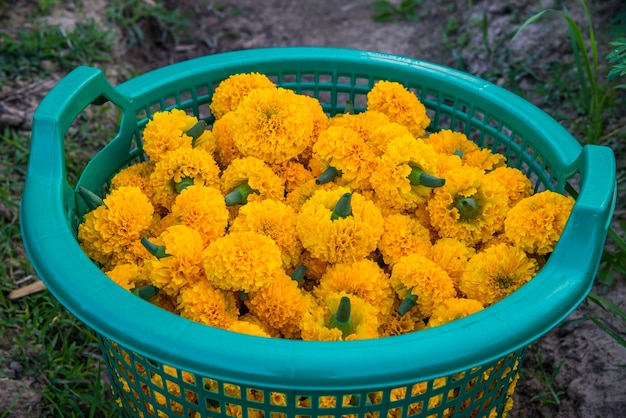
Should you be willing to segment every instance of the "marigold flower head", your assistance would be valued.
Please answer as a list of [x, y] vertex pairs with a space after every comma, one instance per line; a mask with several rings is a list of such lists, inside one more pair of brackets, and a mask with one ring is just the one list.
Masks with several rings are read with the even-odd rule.
[[201, 135], [197, 137], [193, 145], [196, 148], [202, 149], [208, 153], [213, 156], [217, 149], [217, 140], [215, 134], [209, 129], [205, 129]]
[[150, 179], [154, 191], [153, 200], [156, 204], [169, 209], [174, 202], [176, 197], [184, 184], [190, 184], [217, 187], [219, 186], [219, 175], [220, 171], [212, 156], [204, 150], [199, 148], [181, 148], [168, 152], [156, 165]]
[[377, 207], [358, 193], [353, 193], [351, 200], [351, 215], [336, 220], [331, 219], [332, 213], [340, 198], [349, 191], [341, 187], [334, 190], [319, 190], [303, 205], [299, 214], [296, 227], [298, 236], [304, 248], [308, 250], [312, 256], [331, 263], [353, 261], [363, 258], [376, 249], [377, 244], [383, 231], [383, 219]]
[[452, 280], [444, 269], [424, 255], [416, 254], [410, 254], [399, 259], [397, 263], [393, 266], [390, 281], [392, 286], [398, 295], [400, 299], [405, 299], [407, 296], [412, 295], [417, 297], [416, 303], [421, 312], [426, 316], [430, 316], [435, 308], [445, 300], [456, 296], [456, 291]]
[[268, 333], [260, 326], [254, 323], [248, 322], [244, 320], [237, 320], [230, 325], [227, 329], [234, 332], [255, 336], [270, 338], [272, 336]]
[[499, 167], [486, 174], [486, 177], [489, 181], [494, 180], [500, 183], [507, 192], [508, 198], [509, 208], [513, 206], [522, 199], [531, 196], [533, 193], [533, 185], [529, 178], [524, 173], [518, 169], [510, 167]]
[[301, 254], [301, 256], [298, 265], [303, 265], [306, 269], [305, 277], [302, 283], [302, 287], [308, 291], [312, 291], [318, 284], [321, 278], [331, 264], [326, 261], [321, 260], [312, 256], [310, 252], [305, 249]]
[[210, 109], [214, 117], [218, 120], [223, 117], [227, 113], [236, 109], [243, 97], [251, 91], [258, 88], [274, 88], [275, 85], [266, 75], [255, 72], [249, 73], [241, 73], [232, 75], [219, 83], [214, 92], [211, 100]]
[[229, 213], [226, 207], [223, 195], [219, 190], [214, 187], [199, 185], [193, 185], [184, 189], [176, 198], [171, 210], [172, 216], [177, 219], [183, 224], [197, 230], [202, 237], [204, 243], [208, 243], [225, 234], [228, 225]]
[[302, 246], [296, 234], [297, 215], [295, 210], [291, 207], [282, 202], [271, 199], [251, 202], [241, 207], [237, 216], [232, 223], [229, 229], [230, 232], [239, 231], [252, 231], [269, 237], [278, 245], [281, 250], [281, 255], [283, 266], [286, 269], [297, 266], [302, 249]]
[[278, 164], [296, 157], [310, 145], [313, 139], [314, 125], [309, 102], [304, 103], [302, 97], [291, 90], [282, 88], [253, 89], [242, 99], [236, 110], [230, 126], [234, 143], [242, 155], [256, 157], [270, 164]]
[[364, 259], [357, 261], [344, 263], [340, 263], [330, 266], [320, 280], [318, 285], [313, 293], [318, 298], [322, 298], [326, 295], [339, 292], [343, 292], [348, 295], [355, 295], [372, 305], [377, 309], [379, 318], [382, 321], [384, 317], [390, 314], [395, 300], [395, 294], [389, 283], [389, 277], [375, 262], [368, 259]]
[[106, 271], [105, 270], [105, 274], [113, 281], [120, 286], [129, 291], [135, 288], [135, 282], [141, 278], [141, 269], [135, 264], [125, 263], [127, 264], [120, 264], [116, 265], [113, 269]]
[[522, 199], [508, 211], [504, 224], [505, 235], [509, 241], [529, 253], [544, 255], [553, 251], [564, 229], [574, 204], [574, 198], [550, 191], [543, 191]]
[[315, 179], [312, 173], [302, 163], [295, 161], [288, 161], [271, 167], [274, 173], [276, 173], [285, 183], [285, 192], [288, 193], [307, 182]]
[[284, 200], [284, 181], [277, 175], [272, 170], [266, 163], [259, 159], [254, 157], [246, 157], [233, 160], [229, 166], [222, 172], [221, 181], [222, 191], [225, 195], [241, 185], [246, 183], [255, 191], [248, 197], [248, 201], [269, 199]]
[[199, 121], [196, 117], [186, 114], [185, 111], [178, 109], [173, 109], [154, 113], [151, 120], [147, 123], [142, 133], [143, 141], [143, 150], [152, 162], [159, 162], [165, 154], [172, 150], [192, 147], [192, 137], [186, 134], [187, 131]]
[[310, 179], [304, 183], [287, 193], [285, 200], [286, 203], [297, 211], [299, 211], [304, 203], [309, 200], [314, 193], [318, 190], [332, 190], [341, 187], [332, 182], [317, 185], [316, 179]]
[[482, 149], [462, 132], [454, 131], [447, 129], [443, 129], [437, 132], [432, 133], [427, 137], [426, 141], [433, 146], [436, 152], [447, 155], [456, 155], [466, 164], [472, 166], [488, 171], [498, 167], [504, 166], [506, 158], [503, 154], [494, 153], [488, 149]]
[[401, 302], [398, 298], [396, 298], [392, 312], [379, 324], [379, 332], [381, 337], [402, 335], [408, 333], [425, 329], [426, 325], [424, 316], [416, 305], [415, 305], [407, 312], [403, 315], [401, 315], [397, 312]]
[[249, 311], [244, 314], [239, 316], [239, 320], [254, 324], [261, 328], [265, 333], [269, 335], [273, 338], [281, 338], [283, 337], [279, 330], [272, 327], [265, 321]]
[[479, 300], [485, 307], [495, 303], [517, 290], [535, 276], [538, 270], [537, 262], [533, 259], [528, 257], [522, 249], [504, 243], [495, 245], [475, 254], [469, 261], [466, 270], [461, 277], [459, 283], [459, 290], [470, 299]]
[[351, 129], [343, 126], [331, 126], [320, 133], [317, 141], [313, 147], [313, 154], [315, 159], [319, 159], [324, 167], [332, 167], [340, 171], [341, 175], [334, 180], [337, 184], [355, 189], [370, 189], [369, 178], [374, 169], [375, 161], [375, 154], [358, 133]]
[[402, 84], [396, 82], [381, 80], [375, 84], [367, 95], [367, 110], [374, 110], [379, 111], [387, 115], [391, 121], [405, 126], [412, 132], [415, 137], [423, 137], [430, 121], [425, 107], [414, 93], [405, 88]]
[[149, 161], [133, 164], [121, 170], [112, 177], [110, 184], [110, 189], [114, 190], [122, 186], [137, 186], [150, 200], [152, 195], [152, 191], [149, 179], [154, 167], [154, 163]]
[[449, 298], [451, 299], [444, 300], [441, 305], [437, 306], [433, 311], [428, 322], [428, 327], [431, 328], [442, 325], [447, 323], [467, 316], [477, 312], [484, 308], [483, 304], [479, 301], [471, 299], [461, 298]]
[[369, 142], [373, 133], [382, 126], [389, 124], [391, 122], [388, 116], [382, 112], [371, 110], [367, 110], [362, 112], [353, 114], [351, 113], [341, 113], [331, 117], [328, 121], [328, 127], [335, 126], [342, 126], [356, 132], [363, 141]]
[[384, 262], [388, 265], [393, 265], [403, 256], [413, 253], [427, 254], [430, 250], [432, 244], [430, 238], [430, 231], [425, 227], [415, 218], [404, 214], [399, 213], [389, 215], [384, 218], [384, 231], [378, 244], [378, 248], [383, 256]]
[[282, 267], [281, 251], [277, 244], [270, 238], [264, 235], [248, 231], [232, 232], [211, 242], [203, 253], [204, 259], [203, 263], [207, 278], [215, 287], [226, 290], [235, 291], [254, 292], [267, 285], [275, 275], [277, 270]]
[[427, 210], [429, 214], [432, 226], [437, 230], [440, 237], [456, 238], [470, 245], [474, 245], [488, 240], [491, 236], [502, 228], [508, 207], [508, 198], [505, 190], [499, 183], [485, 178], [484, 170], [469, 166], [449, 171], [446, 175], [446, 184], [433, 190], [432, 196], [427, 205]]
[[215, 160], [221, 169], [224, 169], [228, 167], [232, 160], [243, 157], [241, 153], [234, 143], [232, 135], [231, 123], [235, 116], [235, 112], [230, 112], [214, 122], [212, 128], [212, 132], [215, 138], [216, 148], [214, 155]]
[[211, 326], [227, 329], [238, 319], [239, 314], [239, 310], [233, 293], [221, 290], [214, 287], [207, 280], [200, 280], [181, 289], [177, 299], [179, 312], [182, 317]]
[[456, 286], [459, 279], [466, 267], [469, 260], [476, 252], [474, 248], [454, 238], [440, 238], [432, 246], [430, 250], [430, 258], [443, 268], [453, 280]]
[[393, 122], [389, 122], [374, 129], [367, 139], [367, 142], [377, 156], [382, 156], [386, 151], [387, 146], [389, 142], [398, 137], [405, 136], [414, 136], [406, 126]]

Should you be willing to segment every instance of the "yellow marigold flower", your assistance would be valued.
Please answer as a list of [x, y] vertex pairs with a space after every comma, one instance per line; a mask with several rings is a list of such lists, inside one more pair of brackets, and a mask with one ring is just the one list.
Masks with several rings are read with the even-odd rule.
[[374, 132], [381, 127], [386, 125], [391, 122], [388, 116], [381, 112], [372, 110], [366, 110], [366, 111], [354, 114], [346, 113], [337, 114], [328, 120], [328, 126], [342, 126], [356, 132], [365, 142], [369, 142]]
[[195, 139], [194, 147], [202, 149], [213, 156], [217, 149], [217, 140], [215, 135], [212, 130], [206, 129], [200, 136]]
[[297, 282], [282, 272], [273, 277], [271, 282], [257, 291], [249, 294], [249, 298], [245, 303], [252, 314], [256, 315], [272, 327], [281, 331], [285, 338], [289, 338], [294, 339], [299, 337], [299, 324], [302, 317], [309, 308], [311, 301], [299, 287]]
[[282, 338], [282, 335], [279, 330], [272, 327], [265, 321], [254, 314], [250, 312], [246, 312], [245, 314], [239, 316], [240, 320], [256, 325], [262, 329], [268, 335], [273, 338]]
[[235, 116], [235, 112], [230, 112], [214, 122], [212, 128], [212, 132], [215, 138], [216, 144], [216, 149], [214, 153], [214, 157], [221, 169], [225, 169], [234, 159], [241, 158], [242, 154], [235, 145], [232, 136], [231, 123]]
[[229, 229], [230, 232], [241, 231], [250, 231], [265, 235], [272, 239], [280, 247], [283, 268], [288, 269], [297, 265], [302, 250], [302, 246], [296, 234], [297, 215], [295, 210], [291, 207], [282, 202], [271, 199], [266, 199], [261, 201], [251, 202], [241, 207], [237, 216], [232, 223]]
[[331, 264], [326, 261], [321, 260], [312, 256], [310, 252], [305, 249], [301, 254], [300, 261], [296, 264], [305, 266], [306, 270], [305, 277], [302, 283], [302, 287], [311, 292], [318, 284], [321, 278], [325, 273], [327, 269]]
[[199, 121], [195, 116], [191, 116], [179, 109], [173, 109], [169, 111], [162, 111], [155, 113], [145, 127], [142, 134], [143, 140], [143, 150], [152, 162], [159, 162], [167, 152], [178, 149], [192, 147], [192, 137], [185, 133]]
[[392, 286], [400, 298], [404, 300], [408, 297], [417, 297], [416, 304], [421, 312], [427, 317], [431, 315], [434, 309], [447, 299], [456, 297], [456, 291], [452, 280], [444, 269], [424, 255], [416, 254], [412, 254], [400, 258], [392, 268], [390, 279]]
[[149, 179], [154, 167], [154, 162], [142, 162], [131, 165], [121, 170], [112, 177], [110, 184], [110, 189], [114, 190], [122, 186], [136, 186], [150, 199], [152, 195], [152, 191]]
[[[378, 329], [379, 322], [378, 320], [377, 309], [357, 296], [352, 295], [348, 295], [342, 292], [335, 293], [328, 294], [319, 300], [319, 305], [314, 305], [304, 314], [300, 324], [302, 332], [302, 340], [330, 341], [351, 340], [379, 338]], [[350, 301], [350, 316], [352, 325], [344, 338], [344, 332], [337, 328], [331, 327], [331, 320], [337, 311], [339, 307], [341, 299], [347, 296]]]
[[431, 199], [427, 202], [427, 210], [429, 214], [432, 226], [437, 230], [440, 237], [456, 238], [471, 246], [489, 240], [491, 236], [502, 228], [508, 207], [508, 198], [505, 190], [499, 183], [486, 178], [483, 170], [468, 166], [446, 172], [446, 184], [441, 187], [434, 189]]
[[230, 325], [227, 329], [234, 332], [255, 336], [270, 338], [272, 336], [263, 330], [259, 325], [249, 322], [242, 320], [237, 320]]
[[207, 280], [200, 280], [182, 288], [178, 296], [178, 308], [182, 317], [211, 326], [227, 329], [238, 320], [239, 312], [233, 292], [223, 291], [214, 287]]
[[379, 332], [381, 337], [401, 335], [422, 330], [426, 328], [426, 324], [424, 321], [424, 316], [421, 312], [418, 307], [414, 305], [406, 314], [400, 315], [397, 311], [401, 302], [397, 297], [392, 312], [380, 323]]
[[459, 280], [465, 269], [469, 260], [476, 252], [474, 248], [454, 238], [440, 238], [432, 246], [430, 250], [430, 259], [435, 262], [444, 269], [453, 280], [456, 286]]
[[296, 157], [310, 145], [313, 139], [314, 125], [309, 103], [304, 103], [302, 97], [291, 90], [282, 88], [254, 89], [240, 101], [230, 125], [234, 144], [244, 156], [253, 156], [271, 164], [281, 163]]
[[385, 152], [388, 144], [395, 138], [403, 136], [413, 136], [410, 130], [406, 126], [393, 122], [389, 122], [374, 129], [367, 139], [368, 144], [374, 151], [377, 156], [382, 156]]
[[405, 88], [402, 84], [396, 82], [380, 80], [376, 83], [367, 95], [367, 110], [374, 110], [379, 111], [387, 115], [391, 121], [405, 126], [412, 132], [415, 137], [423, 137], [430, 121], [425, 107], [414, 93]]
[[313, 152], [314, 158], [320, 160], [322, 165], [325, 169], [331, 167], [340, 171], [340, 175], [334, 179], [337, 184], [355, 189], [370, 189], [369, 178], [374, 169], [375, 163], [375, 154], [362, 138], [352, 129], [342, 126], [331, 126], [319, 134], [317, 141], [313, 147]]
[[553, 251], [564, 229], [574, 204], [574, 198], [549, 191], [543, 191], [523, 199], [510, 209], [506, 217], [504, 225], [505, 234], [508, 240], [528, 253], [544, 255]]
[[300, 162], [290, 160], [281, 164], [271, 166], [274, 173], [276, 173], [285, 183], [285, 192], [288, 193], [307, 182], [315, 179], [312, 173]]
[[251, 91], [258, 88], [274, 88], [275, 85], [266, 75], [255, 72], [249, 73], [241, 73], [232, 75], [219, 83], [214, 92], [211, 100], [210, 109], [214, 117], [219, 120], [227, 113], [237, 108], [242, 98]]
[[506, 160], [504, 155], [493, 153], [488, 149], [481, 149], [475, 142], [471, 140], [462, 132], [454, 131], [447, 129], [443, 129], [437, 132], [432, 133], [427, 137], [426, 141], [433, 146], [436, 152], [447, 155], [456, 155], [466, 164], [472, 166], [488, 171], [498, 167], [503, 167]]
[[243, 231], [239, 232], [232, 232], [211, 242], [203, 253], [204, 257], [203, 263], [207, 278], [215, 287], [226, 290], [235, 291], [254, 292], [267, 285], [276, 274], [277, 270], [282, 267], [281, 251], [277, 244], [270, 238], [264, 235], [253, 232]]
[[459, 288], [468, 298], [477, 300], [488, 306], [511, 294], [534, 277], [538, 270], [537, 262], [533, 259], [528, 257], [522, 249], [506, 244], [499, 244], [490, 247], [483, 251], [479, 252], [470, 259], [466, 269], [459, 282]]
[[508, 196], [509, 208], [513, 206], [522, 199], [532, 195], [534, 190], [532, 182], [530, 180], [523, 172], [516, 168], [506, 167], [499, 167], [485, 174], [488, 180], [492, 179], [500, 183], [507, 192]]
[[480, 168], [486, 171], [490, 171], [500, 167], [505, 167], [506, 161], [506, 157], [501, 154], [492, 152], [491, 150], [484, 148], [474, 152], [468, 154], [463, 158], [463, 162], [467, 165], [475, 167]]
[[403, 256], [413, 253], [424, 254], [428, 254], [432, 245], [430, 238], [430, 231], [425, 227], [415, 218], [404, 214], [399, 213], [389, 215], [384, 218], [384, 231], [378, 244], [378, 248], [383, 256], [384, 262], [389, 265], [393, 265]]
[[339, 187], [333, 182], [326, 183], [317, 185], [316, 179], [311, 179], [301, 185], [288, 192], [284, 202], [298, 211], [299, 211], [304, 203], [310, 199], [317, 190], [331, 190]]
[[145, 261], [152, 258], [152, 254], [145, 248], [141, 242], [141, 238], [132, 242], [125, 247], [124, 251], [114, 253], [110, 259], [106, 267], [112, 268], [119, 264], [133, 264], [139, 267], [142, 267]]
[[349, 191], [345, 188], [340, 188], [333, 190], [319, 190], [303, 205], [298, 217], [296, 228], [298, 236], [304, 248], [308, 250], [313, 257], [333, 263], [359, 260], [375, 250], [383, 230], [383, 218], [376, 206], [357, 193], [351, 194], [351, 212], [349, 216], [332, 219], [333, 210], [342, 196]]
[[433, 189], [427, 185], [419, 184], [412, 184], [409, 175], [417, 169], [424, 173], [437, 177], [438, 173], [437, 161], [438, 156], [431, 146], [420, 139], [415, 139], [411, 134], [392, 139], [388, 144], [385, 153], [377, 161], [376, 167], [370, 178], [371, 185], [380, 199], [385, 200], [390, 206], [405, 210], [411, 210], [428, 199]]
[[229, 213], [226, 207], [223, 195], [217, 188], [200, 185], [193, 185], [184, 189], [176, 198], [171, 210], [171, 215], [181, 223], [197, 230], [200, 234], [205, 244], [210, 242], [224, 235], [228, 225]]
[[272, 171], [272, 170], [266, 163], [259, 159], [254, 157], [246, 157], [233, 160], [229, 166], [223, 171], [221, 176], [222, 192], [225, 194], [229, 193], [239, 186], [247, 183], [253, 191], [247, 198], [248, 201], [262, 200], [267, 199], [284, 200], [284, 181]]
[[[94, 261], [103, 265], [108, 264], [112, 257], [112, 250], [108, 248], [104, 248], [106, 242], [99, 231], [102, 227], [102, 225], [107, 223], [107, 208], [102, 205], [84, 215], [82, 223], [78, 227], [77, 236], [82, 249], [88, 257]], [[112, 234], [105, 229], [107, 238]]]
[[105, 271], [105, 274], [112, 280], [120, 286], [129, 291], [135, 288], [135, 282], [141, 278], [141, 271], [139, 267], [135, 264], [119, 264], [109, 271]]
[[181, 288], [189, 283], [201, 280], [203, 278], [201, 265], [202, 261], [202, 252], [204, 244], [198, 231], [184, 225], [175, 225], [166, 229], [156, 240], [165, 247], [166, 256], [161, 258], [154, 257], [144, 262], [144, 266], [152, 284], [170, 296], [175, 297]]
[[384, 317], [390, 314], [395, 300], [395, 293], [389, 283], [389, 277], [375, 262], [368, 259], [363, 259], [358, 261], [344, 263], [340, 263], [330, 266], [320, 280], [318, 285], [314, 290], [314, 295], [318, 298], [322, 298], [329, 294], [340, 292], [347, 294], [348, 296], [353, 295], [357, 296], [377, 309], [379, 318], [382, 321]]
[[157, 163], [150, 179], [154, 191], [153, 200], [155, 203], [169, 209], [174, 202], [177, 195], [185, 187], [192, 184], [207, 186], [218, 187], [219, 183], [219, 169], [212, 156], [203, 149], [195, 148], [182, 148], [171, 151], [164, 155], [162, 160]]
[[483, 304], [477, 300], [461, 298], [449, 298], [451, 299], [444, 300], [441, 305], [435, 307], [428, 321], [428, 327], [432, 328], [467, 316], [477, 312], [484, 308]]

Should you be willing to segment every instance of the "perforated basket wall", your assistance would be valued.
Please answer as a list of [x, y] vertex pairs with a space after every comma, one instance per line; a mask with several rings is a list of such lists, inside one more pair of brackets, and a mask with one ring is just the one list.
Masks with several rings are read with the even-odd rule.
[[[466, 417], [499, 416], [511, 408], [510, 399], [526, 347], [566, 317], [585, 298], [593, 282], [615, 201], [615, 162], [611, 151], [604, 147], [582, 146], [548, 115], [522, 99], [486, 81], [447, 68], [407, 58], [371, 52], [323, 48], [277, 48], [220, 54], [165, 67], [112, 87], [99, 70], [80, 66], [49, 93], [35, 113], [31, 154], [22, 206], [23, 237], [31, 262], [50, 290], [71, 312], [97, 332], [122, 413], [127, 416], [308, 418], [331, 417]], [[104, 190], [111, 176], [128, 164], [142, 159], [141, 131], [155, 112], [178, 107], [212, 123], [209, 105], [215, 85], [232, 74], [253, 71], [264, 73], [281, 86], [319, 98], [329, 116], [343, 111], [347, 100], [354, 101], [357, 112], [365, 108], [367, 91], [380, 79], [400, 82], [422, 99], [432, 120], [430, 132], [446, 128], [466, 133], [475, 143], [506, 155], [508, 164], [522, 170], [532, 181], [537, 191], [547, 189], [578, 196], [563, 237], [540, 273], [516, 293], [480, 312], [444, 326], [396, 337], [346, 342], [310, 342], [269, 339], [238, 334], [187, 321], [137, 298], [115, 285], [86, 257], [75, 240], [76, 228], [86, 208], [75, 192], [80, 185], [92, 190]], [[76, 185], [66, 180], [63, 137], [78, 114], [91, 103], [112, 102], [122, 113], [119, 134], [90, 161]]]

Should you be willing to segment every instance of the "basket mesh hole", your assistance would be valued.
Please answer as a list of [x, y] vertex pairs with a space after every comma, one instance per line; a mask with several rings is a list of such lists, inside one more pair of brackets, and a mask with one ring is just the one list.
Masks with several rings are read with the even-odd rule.
[[234, 398], [241, 399], [241, 390], [240, 386], [228, 383], [224, 383], [224, 394], [229, 397]]
[[477, 392], [475, 397], [474, 400], [477, 401], [481, 400], [484, 397], [485, 393], [485, 389], [483, 388]]
[[356, 78], [355, 76], [354, 84], [357, 85], [367, 86], [369, 88], [371, 82], [371, 78], [367, 77], [363, 77], [357, 76]]
[[253, 418], [263, 418], [264, 416], [263, 411], [260, 410], [255, 408], [247, 408], [248, 416], [248, 417]]
[[206, 397], [205, 398], [205, 404], [207, 409], [211, 411], [218, 412], [222, 411], [221, 410], [219, 401], [212, 398]]
[[354, 103], [355, 111], [360, 112], [358, 111], [362, 111], [367, 108], [367, 96], [364, 94], [355, 94], [354, 97]]
[[171, 411], [180, 416], [184, 416], [184, 414], [183, 405], [173, 400], [171, 400], [170, 403], [170, 407]]
[[198, 405], [198, 400], [197, 393], [189, 390], [187, 389], [184, 390], [185, 396], [185, 398], [187, 401], [196, 405]]
[[429, 396], [428, 405], [428, 409], [430, 410], [436, 408], [440, 406], [443, 398], [443, 394], [438, 394], [438, 395], [430, 397]]
[[321, 104], [327, 106], [331, 104], [331, 93], [327, 91], [321, 91], [319, 92], [319, 96], [318, 98]]
[[286, 403], [287, 398], [286, 394], [278, 392], [270, 392], [270, 404], [274, 405], [287, 406], [287, 401]]
[[242, 408], [240, 405], [228, 403], [226, 405], [226, 413], [228, 416], [241, 417], [242, 415]]
[[347, 407], [355, 407], [360, 405], [360, 395], [358, 394], [353, 394], [349, 395], [344, 395], [342, 401], [342, 405], [346, 406]]
[[271, 412], [270, 417], [273, 418], [287, 418], [287, 415], [284, 413], [275, 412]]
[[264, 393], [262, 390], [249, 388], [248, 390], [247, 388], [247, 398], [249, 401], [263, 403], [264, 401]]
[[311, 408], [312, 403], [311, 400], [311, 396], [300, 395], [296, 397], [296, 407], [301, 408]]
[[337, 96], [337, 102], [338, 108], [342, 110], [345, 114], [345, 107], [348, 101], [352, 101], [351, 100], [350, 94], [346, 93], [338, 93]]
[[419, 402], [411, 403], [408, 408], [408, 416], [413, 416], [421, 413], [423, 409], [423, 403], [424, 402], [420, 401]]
[[162, 107], [160, 103], [156, 103], [151, 105], [150, 104], [147, 117], [151, 119], [153, 114], [158, 112], [161, 111]]
[[394, 402], [399, 401], [405, 399], [406, 395], [407, 389], [406, 387], [398, 387], [400, 388], [395, 388], [391, 390], [390, 395], [390, 401]]
[[318, 78], [319, 84], [323, 84], [332, 85], [333, 83], [333, 76], [332, 74], [324, 73], [320, 73], [318, 76]]
[[465, 132], [466, 124], [464, 121], [456, 120], [453, 127], [453, 130], [457, 132]]
[[297, 76], [294, 74], [282, 74], [284, 75], [280, 78], [283, 79], [279, 82], [282, 84], [287, 83], [296, 83], [297, 81]]
[[447, 401], [451, 401], [457, 399], [460, 393], [460, 387], [456, 387], [449, 390], [447, 396]]
[[217, 393], [218, 391], [218, 382], [215, 380], [208, 378], [203, 378], [203, 385], [205, 389], [211, 392]]
[[439, 117], [438, 123], [439, 129], [450, 129], [452, 120], [450, 116], [443, 114]]
[[373, 405], [382, 403], [383, 395], [384, 394], [380, 391], [376, 392], [372, 392], [367, 394], [369, 402], [369, 403]]
[[318, 402], [319, 409], [320, 408], [334, 408], [337, 406], [336, 397], [332, 396], [328, 395], [330, 396], [320, 396]]
[[352, 77], [350, 76], [343, 75], [339, 75], [337, 79], [337, 84], [340, 85], [352, 85]]
[[315, 97], [315, 92], [312, 90], [301, 90], [300, 94], [305, 95], [311, 97]]

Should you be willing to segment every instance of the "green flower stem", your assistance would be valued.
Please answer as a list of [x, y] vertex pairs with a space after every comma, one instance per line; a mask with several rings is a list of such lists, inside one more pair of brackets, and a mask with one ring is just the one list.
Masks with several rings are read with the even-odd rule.
[[78, 193], [81, 197], [89, 209], [93, 210], [100, 206], [104, 205], [103, 199], [88, 189], [84, 187], [80, 186], [78, 189]]
[[459, 212], [462, 219], [471, 219], [475, 217], [479, 212], [479, 206], [478, 202], [476, 198], [472, 196], [460, 199], [455, 202], [455, 206]]
[[335, 177], [340, 177], [342, 174], [341, 170], [336, 169], [335, 167], [329, 166], [315, 181], [317, 185], [328, 183], [334, 180]]
[[148, 286], [144, 286], [137, 288], [133, 289], [132, 292], [134, 294], [145, 300], [148, 300], [152, 298], [158, 294], [158, 288], [157, 288], [152, 285], [146, 285]]
[[207, 127], [207, 124], [204, 120], [200, 120], [193, 126], [188, 130], [185, 133], [192, 138], [192, 147], [196, 145], [196, 140], [205, 132]]
[[247, 203], [248, 196], [253, 193], [259, 194], [257, 190], [251, 188], [247, 182], [238, 186], [225, 196], [226, 206], [230, 206], [241, 205]]
[[353, 114], [357, 113], [355, 111], [354, 102], [351, 100], [347, 100], [345, 106], [344, 113], [347, 114]]
[[459, 158], [463, 158], [464, 153], [463, 150], [459, 150], [461, 149], [457, 150], [452, 154], [458, 156]]
[[426, 187], [435, 188], [443, 186], [445, 183], [445, 179], [436, 177], [425, 172], [419, 168], [415, 167], [411, 167], [411, 173], [407, 177], [409, 180], [411, 185], [422, 185]]
[[194, 184], [194, 179], [189, 177], [183, 177], [180, 182], [175, 183], [175, 189], [178, 194], [179, 194], [185, 189], [190, 186]]
[[300, 264], [291, 274], [291, 279], [296, 281], [297, 282], [299, 287], [300, 287], [305, 276], [306, 271], [306, 267], [302, 264]]
[[351, 305], [349, 297], [343, 296], [340, 301], [339, 306], [335, 314], [331, 315], [330, 324], [329, 323], [330, 328], [336, 328], [342, 331], [342, 336], [345, 338], [353, 332], [353, 325], [351, 315]]
[[147, 249], [147, 251], [151, 253], [151, 254], [159, 259], [170, 256], [170, 255], [166, 253], [166, 251], [165, 246], [160, 246], [155, 244], [150, 241], [149, 241], [147, 237], [142, 237], [141, 240], [142, 245]]
[[397, 311], [399, 315], [404, 316], [416, 303], [418, 299], [418, 296], [413, 294], [412, 294], [410, 290], [407, 295], [403, 300], [399, 306]]
[[346, 193], [341, 196], [332, 212], [331, 216], [331, 220], [336, 220], [340, 218], [345, 218], [352, 215], [351, 203], [352, 193]]

